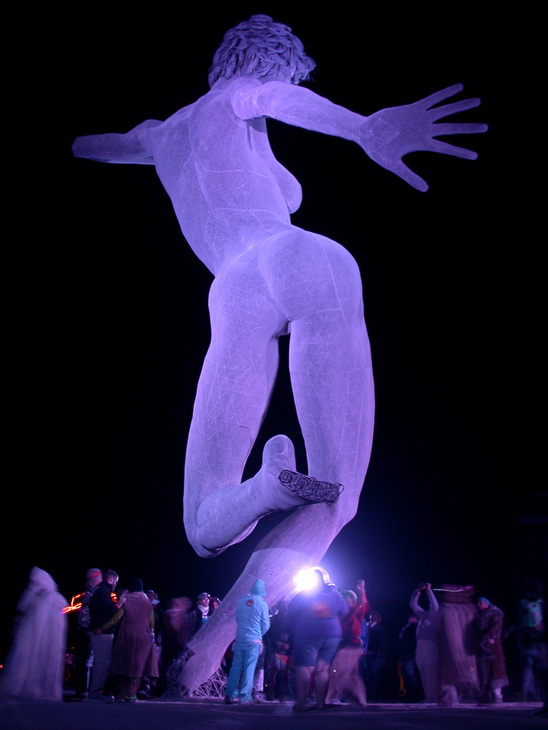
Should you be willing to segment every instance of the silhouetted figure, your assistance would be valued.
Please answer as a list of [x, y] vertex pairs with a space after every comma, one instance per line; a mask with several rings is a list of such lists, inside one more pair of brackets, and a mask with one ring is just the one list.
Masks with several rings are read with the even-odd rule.
[[7, 655], [5, 665], [0, 674], [0, 695], [29, 699], [62, 701], [62, 696], [68, 624], [67, 616], [62, 612], [67, 603], [66, 599], [60, 594], [52, 577], [46, 571], [34, 566], [30, 572], [28, 587], [23, 592], [17, 604], [17, 613], [13, 626], [11, 645]]
[[417, 702], [421, 697], [419, 678], [419, 672], [415, 658], [417, 643], [417, 629], [419, 620], [417, 616], [413, 614], [400, 632], [398, 639], [398, 655], [406, 697], [409, 702]]
[[382, 675], [386, 657], [387, 644], [387, 640], [382, 621], [381, 614], [377, 611], [371, 611], [367, 626], [368, 636], [368, 642], [367, 651], [365, 657], [365, 670], [367, 694], [369, 700], [377, 702], [384, 698], [384, 691]]

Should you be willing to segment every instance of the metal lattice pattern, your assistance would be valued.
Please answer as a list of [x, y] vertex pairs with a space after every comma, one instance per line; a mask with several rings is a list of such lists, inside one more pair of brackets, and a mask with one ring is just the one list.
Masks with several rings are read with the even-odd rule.
[[172, 663], [167, 672], [167, 686], [166, 695], [170, 696], [210, 698], [220, 698], [224, 697], [224, 689], [227, 680], [227, 676], [223, 669], [219, 668], [211, 677], [198, 687], [190, 692], [181, 684], [180, 677], [183, 667], [193, 654], [191, 650], [185, 648]]

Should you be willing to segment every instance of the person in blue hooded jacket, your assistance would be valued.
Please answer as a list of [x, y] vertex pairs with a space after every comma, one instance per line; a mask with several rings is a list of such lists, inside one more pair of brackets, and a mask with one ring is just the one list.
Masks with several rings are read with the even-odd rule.
[[263, 579], [257, 579], [251, 588], [249, 595], [240, 599], [237, 605], [236, 612], [237, 631], [234, 646], [234, 655], [229, 675], [225, 689], [225, 703], [232, 704], [238, 694], [238, 685], [240, 704], [253, 702], [251, 694], [255, 669], [262, 647], [262, 637], [268, 631], [270, 624], [268, 605], [264, 599], [266, 591]]

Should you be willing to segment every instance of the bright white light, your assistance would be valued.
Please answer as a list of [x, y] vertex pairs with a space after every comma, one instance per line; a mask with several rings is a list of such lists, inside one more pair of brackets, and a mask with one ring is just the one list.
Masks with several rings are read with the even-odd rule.
[[317, 585], [317, 576], [315, 575], [315, 571], [320, 571], [323, 575], [325, 583], [330, 583], [330, 579], [326, 570], [318, 566], [316, 566], [311, 568], [305, 569], [299, 572], [293, 579], [294, 582], [298, 591], [310, 590]]

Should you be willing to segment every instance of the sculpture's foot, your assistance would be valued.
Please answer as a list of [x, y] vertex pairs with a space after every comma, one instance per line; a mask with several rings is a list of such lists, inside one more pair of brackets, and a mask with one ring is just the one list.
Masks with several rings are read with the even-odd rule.
[[296, 470], [295, 450], [292, 442], [286, 435], [277, 435], [268, 440], [263, 449], [262, 466], [261, 471], [268, 473], [277, 478], [281, 470]]
[[312, 477], [303, 475], [297, 472], [286, 469], [281, 471], [278, 477], [279, 481], [283, 485], [294, 494], [307, 501], [323, 503], [323, 502], [332, 503], [336, 502], [344, 489], [343, 485], [339, 483], [332, 483], [324, 481], [320, 481]]

